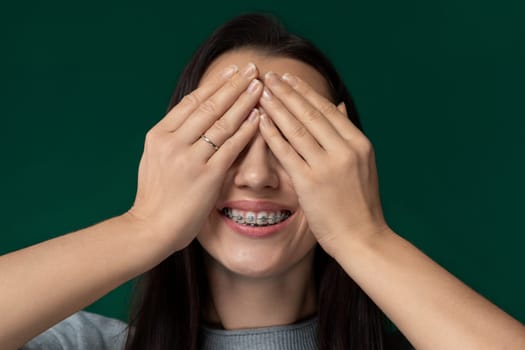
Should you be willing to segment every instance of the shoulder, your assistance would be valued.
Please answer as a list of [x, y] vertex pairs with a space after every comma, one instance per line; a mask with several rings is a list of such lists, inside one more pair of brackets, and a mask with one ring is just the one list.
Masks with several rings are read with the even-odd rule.
[[21, 350], [67, 350], [71, 349], [80, 350], [96, 349], [105, 350], [118, 350], [123, 349], [127, 335], [127, 324], [117, 319], [107, 317], [97, 314], [85, 311], [79, 311], [50, 328], [27, 343]]

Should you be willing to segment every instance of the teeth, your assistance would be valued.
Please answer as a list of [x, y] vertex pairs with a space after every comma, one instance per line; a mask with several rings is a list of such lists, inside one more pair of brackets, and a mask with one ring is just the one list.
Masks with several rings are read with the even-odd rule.
[[262, 226], [262, 225], [266, 225], [268, 220], [268, 213], [263, 211], [264, 212], [259, 212], [257, 215], [256, 221], [257, 225]]
[[245, 217], [245, 223], [248, 224], [255, 224], [256, 222], [256, 214], [253, 212], [246, 212]]
[[232, 216], [229, 217], [231, 217], [238, 223], [242, 224], [246, 223], [244, 221], [244, 217], [240, 211], [235, 209], [232, 209], [228, 208], [228, 209], [231, 213]]
[[222, 213], [226, 216], [230, 218], [237, 223], [252, 226], [264, 226], [276, 224], [283, 221], [288, 218], [291, 214], [291, 212], [286, 210], [283, 211], [271, 212], [262, 211], [257, 213], [252, 211], [244, 212], [240, 210], [229, 208], [223, 208]]

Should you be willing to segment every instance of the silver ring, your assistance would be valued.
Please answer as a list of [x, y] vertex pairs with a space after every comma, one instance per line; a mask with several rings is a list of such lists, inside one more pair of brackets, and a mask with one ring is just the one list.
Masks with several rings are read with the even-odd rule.
[[215, 151], [219, 149], [219, 147], [207, 137], [204, 134], [199, 137], [209, 144], [215, 149]]

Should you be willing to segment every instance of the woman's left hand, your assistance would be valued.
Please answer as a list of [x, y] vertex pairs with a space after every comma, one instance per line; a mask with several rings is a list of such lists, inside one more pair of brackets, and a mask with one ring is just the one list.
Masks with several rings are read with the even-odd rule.
[[265, 91], [259, 101], [267, 115], [261, 116], [260, 129], [262, 135], [271, 150], [290, 177], [309, 226], [319, 243], [327, 253], [333, 256], [344, 239], [365, 239], [388, 228], [383, 215], [380, 199], [374, 152], [371, 142], [348, 118], [343, 103], [337, 107], [297, 76], [285, 75], [282, 80], [276, 73], [268, 73], [265, 77]]
[[[268, 117], [261, 119], [259, 128], [268, 145], [291, 178], [310, 228], [320, 244], [400, 330], [417, 349], [449, 349], [458, 348], [479, 349], [525, 349], [525, 331], [523, 325], [468, 287], [388, 227], [383, 218], [373, 149], [371, 143], [348, 119], [342, 106], [336, 107], [301, 80], [289, 85], [274, 79], [265, 79], [265, 84], [273, 93], [273, 99], [260, 98], [260, 103], [275, 124], [263, 125], [263, 120], [271, 121]], [[357, 256], [353, 252], [363, 253]]]

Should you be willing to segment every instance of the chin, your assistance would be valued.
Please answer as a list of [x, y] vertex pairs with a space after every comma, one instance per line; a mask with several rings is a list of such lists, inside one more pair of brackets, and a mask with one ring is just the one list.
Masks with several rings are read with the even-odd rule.
[[230, 228], [218, 214], [212, 214], [197, 239], [207, 254], [207, 263], [231, 274], [252, 278], [266, 278], [281, 275], [300, 262], [313, 257], [309, 255], [317, 244], [315, 238], [309, 229], [302, 215], [297, 215], [287, 228], [276, 234], [263, 238], [254, 238], [241, 235]]
[[276, 252], [266, 251], [260, 249], [240, 248], [235, 250], [233, 246], [231, 251], [224, 251], [215, 255], [208, 253], [212, 263], [228, 271], [228, 273], [248, 278], [266, 278], [280, 275], [290, 268], [294, 262], [280, 253]]

